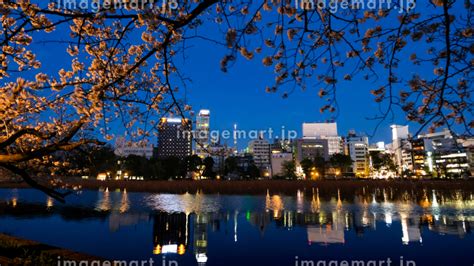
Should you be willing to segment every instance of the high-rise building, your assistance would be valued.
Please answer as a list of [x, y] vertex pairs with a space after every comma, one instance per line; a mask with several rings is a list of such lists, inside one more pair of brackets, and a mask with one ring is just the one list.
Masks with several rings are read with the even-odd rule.
[[419, 177], [427, 175], [428, 172], [426, 170], [428, 163], [428, 155], [425, 149], [425, 144], [426, 140], [418, 138], [419, 139], [412, 140], [411, 143], [412, 150], [413, 170], [415, 175]]
[[469, 138], [465, 140], [464, 140], [462, 144], [466, 153], [467, 159], [468, 159], [470, 176], [474, 176], [474, 138]]
[[411, 140], [412, 148], [413, 168], [415, 175], [419, 177], [429, 175], [433, 172], [435, 164], [434, 158], [435, 154], [438, 155], [449, 153], [455, 145], [455, 142], [448, 128], [442, 130], [444, 131], [425, 134], [418, 135], [417, 139]]
[[327, 140], [328, 144], [328, 152], [329, 156], [338, 153], [342, 153], [342, 137], [338, 136], [337, 127], [337, 123], [303, 123], [303, 139], [323, 139]]
[[209, 148], [210, 134], [209, 130], [210, 120], [210, 111], [202, 108], [199, 112], [196, 118], [196, 128], [195, 132], [196, 148], [196, 153], [199, 157], [204, 158], [209, 156]]
[[251, 140], [249, 143], [249, 153], [253, 155], [254, 162], [257, 167], [261, 168], [265, 168], [270, 166], [271, 151], [270, 148], [271, 147], [269, 142], [261, 137], [257, 138], [259, 139]]
[[352, 166], [352, 171], [359, 177], [367, 177], [369, 173], [369, 166], [368, 141], [368, 137], [364, 136], [357, 136], [354, 132], [350, 132], [346, 140], [346, 153], [350, 156], [352, 161], [353, 161]]
[[409, 129], [408, 125], [404, 126], [400, 125], [391, 125], [392, 133], [392, 140], [401, 139], [407, 139], [409, 136]]
[[190, 121], [186, 119], [176, 118], [162, 118], [159, 125], [158, 134], [158, 141], [157, 154], [159, 158], [173, 157], [177, 157], [183, 159], [188, 156], [192, 155], [192, 125]]
[[303, 123], [303, 138], [317, 138], [323, 136], [338, 136], [337, 127], [337, 123]]
[[307, 159], [313, 160], [317, 157], [323, 157], [326, 161], [329, 159], [328, 146], [328, 140], [324, 139], [298, 139], [295, 143], [296, 160], [299, 164], [302, 160]]
[[410, 141], [409, 142], [410, 137], [409, 130], [408, 126], [392, 125], [392, 140], [391, 149], [394, 155], [395, 163], [398, 167], [400, 174], [405, 170], [413, 170], [413, 166], [411, 150], [412, 149]]
[[447, 177], [454, 178], [472, 176], [473, 172], [472, 151], [474, 147], [474, 139], [460, 136], [454, 138], [452, 134], [446, 128], [443, 132], [422, 135], [426, 144], [426, 149], [430, 155], [429, 159], [433, 162], [432, 173], [434, 176], [442, 178]]
[[453, 151], [452, 153], [446, 154], [438, 154], [434, 156], [435, 163], [435, 167], [434, 171], [436, 172], [436, 176], [441, 178], [448, 177], [452, 178], [467, 177], [472, 173], [472, 170], [469, 163], [469, 159], [467, 153], [462, 151], [457, 152]]
[[425, 134], [421, 134], [416, 137], [419, 139], [423, 139], [425, 143], [425, 149], [428, 151], [433, 151], [433, 147], [432, 142], [435, 141], [441, 141], [444, 139], [451, 139], [453, 138], [451, 133], [450, 132], [447, 128], [440, 132], [437, 132]]
[[463, 177], [471, 175], [472, 171], [470, 164], [469, 147], [467, 140], [459, 137], [455, 138], [448, 129], [438, 132], [420, 135], [415, 139], [411, 138], [407, 126], [392, 125], [392, 138], [391, 151], [394, 155], [395, 161], [399, 169], [399, 174], [406, 170], [413, 170], [414, 174], [419, 177], [423, 176], [448, 177]]
[[234, 150], [234, 154], [237, 154], [238, 153], [237, 138], [238, 140], [237, 136], [238, 138], [237, 124], [234, 124], [233, 137]]

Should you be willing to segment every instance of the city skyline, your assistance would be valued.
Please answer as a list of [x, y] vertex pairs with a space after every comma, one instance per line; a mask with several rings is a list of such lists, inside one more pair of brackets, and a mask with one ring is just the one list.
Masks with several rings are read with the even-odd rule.
[[401, 266], [430, 265], [472, 265], [474, 256], [465, 250], [474, 245], [474, 74], [474, 5], [472, 1], [438, 0], [264, 0], [260, 1], [196, 0], [0, 0], [0, 229], [0, 265], [153, 265], [154, 260], [163, 266], [320, 265], [371, 265], [396, 262]]
[[[263, 137], [270, 142], [281, 138], [282, 134], [287, 140], [289, 135], [291, 139], [305, 138], [303, 131], [304, 124], [315, 124], [337, 123], [337, 136], [344, 137], [349, 136], [352, 132], [367, 137], [371, 145], [380, 142], [387, 144], [392, 142], [392, 126], [397, 125], [397, 126], [408, 127], [409, 133], [412, 138], [416, 138], [430, 133], [426, 129], [422, 131], [417, 135], [413, 135], [418, 131], [417, 125], [413, 123], [409, 123], [405, 120], [401, 123], [389, 123], [388, 121], [379, 125], [375, 135], [371, 135], [367, 130], [357, 126], [353, 127], [344, 127], [344, 123], [341, 124], [338, 120], [325, 121], [321, 120], [300, 120], [293, 119], [291, 124], [295, 126], [294, 128], [289, 127], [284, 121], [275, 120], [276, 127], [270, 127], [263, 126], [268, 122], [264, 122], [253, 120], [245, 120], [233, 121], [225, 119], [222, 114], [210, 108], [206, 105], [199, 109], [193, 110], [192, 114], [186, 117], [193, 125], [193, 135], [198, 136], [200, 131], [196, 128], [198, 121], [200, 111], [212, 113], [212, 117], [206, 126], [207, 128], [209, 141], [214, 141], [219, 140], [220, 144], [226, 144], [230, 147], [234, 147], [233, 131], [239, 131], [246, 133], [239, 136], [246, 136], [237, 138], [237, 146], [238, 150], [243, 150], [247, 148], [249, 141], [259, 138], [260, 132], [264, 132]], [[154, 134], [149, 134], [153, 136], [145, 138], [150, 143], [155, 143], [157, 138]], [[175, 115], [171, 115], [161, 118], [174, 118], [181, 119], [182, 116]], [[116, 138], [124, 137], [118, 132], [113, 136], [115, 137], [111, 142], [112, 145]], [[441, 132], [449, 129], [448, 127], [441, 127], [434, 132]], [[458, 132], [454, 128], [452, 133], [462, 137], [464, 133]], [[135, 139], [129, 136], [127, 140], [134, 141]], [[194, 136], [193, 143], [193, 147], [197, 144]], [[292, 135], [296, 131], [296, 136]], [[222, 136], [228, 136], [223, 138]]]
[[[305, 124], [336, 124], [334, 136], [345, 137], [355, 134], [362, 136], [367, 137], [370, 144], [375, 144], [381, 142], [388, 144], [393, 141], [393, 126], [402, 127], [408, 130], [407, 134], [414, 139], [431, 133], [423, 131], [416, 135], [413, 134], [418, 130], [411, 129], [410, 123], [392, 123], [385, 126], [380, 126], [378, 130], [384, 133], [384, 138], [377, 138], [358, 128], [350, 128], [347, 130], [341, 130], [340, 124], [337, 120], [329, 122], [325, 121], [292, 121], [297, 124], [296, 128], [290, 128], [282, 124], [276, 127], [247, 127], [248, 124], [235, 122], [225, 122], [230, 126], [224, 127], [216, 126], [214, 120], [220, 115], [216, 112], [214, 112], [209, 108], [204, 107], [203, 109], [196, 110], [195, 115], [188, 118], [194, 124], [192, 132], [193, 137], [193, 147], [197, 149], [195, 139], [199, 138], [200, 130], [195, 127], [198, 122], [200, 111], [212, 112], [212, 118], [207, 120], [206, 130], [205, 134], [210, 141], [219, 141], [221, 145], [226, 144], [230, 147], [234, 146], [234, 131], [242, 132], [237, 139], [238, 150], [243, 150], [248, 147], [249, 142], [253, 140], [258, 139], [262, 136], [266, 140], [272, 142], [279, 139], [294, 140], [301, 138], [316, 138], [313, 136], [304, 136], [304, 130]], [[434, 131], [439, 133], [448, 130], [445, 126]], [[155, 137], [152, 137], [151, 143], [154, 143]], [[452, 132], [450, 133], [458, 134], [458, 132]], [[293, 135], [294, 132], [298, 135]], [[175, 116], [169, 116], [172, 118]]]

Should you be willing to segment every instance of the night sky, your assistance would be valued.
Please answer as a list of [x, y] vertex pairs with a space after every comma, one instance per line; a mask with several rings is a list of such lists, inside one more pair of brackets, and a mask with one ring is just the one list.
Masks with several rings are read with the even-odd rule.
[[[302, 122], [323, 122], [331, 118], [331, 114], [327, 113], [321, 114], [318, 110], [324, 105], [325, 100], [318, 98], [318, 93], [320, 86], [312, 86], [310, 82], [305, 92], [298, 88], [286, 98], [282, 97], [285, 87], [273, 94], [265, 92], [265, 87], [273, 85], [274, 76], [272, 67], [268, 68], [262, 65], [260, 55], [250, 62], [239, 55], [235, 64], [229, 68], [227, 73], [221, 72], [219, 62], [228, 51], [224, 48], [201, 40], [191, 40], [187, 44], [186, 56], [179, 59], [178, 66], [184, 75], [191, 79], [186, 88], [186, 102], [191, 105], [196, 113], [202, 108], [211, 110], [211, 130], [217, 130], [232, 129], [234, 123], [238, 124], [239, 129], [248, 130], [263, 130], [271, 128], [278, 132], [282, 126], [290, 130], [296, 130], [300, 135]], [[380, 87], [380, 82], [372, 79], [368, 81], [364, 80], [362, 75], [354, 77], [352, 81], [343, 81], [342, 76], [350, 71], [340, 71], [339, 82], [337, 86], [339, 109], [337, 119], [339, 135], [345, 136], [350, 129], [369, 135], [371, 142], [382, 141], [390, 142], [391, 137], [390, 124], [407, 124], [404, 114], [395, 108], [394, 117], [388, 119], [374, 132], [375, 127], [378, 121], [368, 119], [379, 114], [379, 105], [374, 102], [374, 96], [370, 95], [370, 90]], [[36, 44], [41, 47], [38, 52], [38, 57], [43, 63], [44, 69], [50, 69], [59, 70], [60, 65], [70, 66], [70, 58], [63, 49], [52, 49], [55, 44], [47, 43]], [[401, 53], [402, 60], [399, 67], [402, 71], [404, 80], [416, 73], [433, 77], [432, 67], [415, 68], [409, 63], [408, 56], [414, 51], [421, 51], [427, 48], [420, 45]], [[214, 38], [224, 38], [215, 33], [219, 30], [204, 25], [201, 29], [202, 34]], [[380, 78], [383, 79], [388, 71], [379, 67]], [[420, 128], [415, 124], [409, 124], [412, 134]], [[68, 35], [57, 31], [62, 40], [68, 40]], [[121, 133], [123, 129], [117, 127], [113, 129], [117, 135]], [[239, 143], [239, 147], [244, 147], [247, 143]], [[427, 7], [416, 7], [423, 11]], [[180, 93], [180, 97], [184, 98], [184, 93]]]

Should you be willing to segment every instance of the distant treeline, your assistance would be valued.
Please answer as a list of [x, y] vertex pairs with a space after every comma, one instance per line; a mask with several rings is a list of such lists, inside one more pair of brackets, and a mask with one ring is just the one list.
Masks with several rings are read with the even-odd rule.
[[173, 157], [159, 158], [152, 158], [148, 159], [141, 156], [131, 155], [127, 157], [123, 157], [117, 156], [111, 146], [107, 146], [95, 147], [91, 146], [66, 154], [57, 154], [56, 159], [64, 162], [54, 170], [55, 174], [59, 176], [77, 176], [86, 175], [94, 177], [101, 173], [108, 173], [111, 178], [117, 176], [117, 173], [125, 173], [129, 176], [139, 176], [148, 179], [162, 180], [175, 179], [190, 178], [194, 175], [205, 177], [207, 179], [214, 179], [219, 175], [226, 175], [233, 174], [244, 179], [253, 179], [261, 176], [260, 169], [252, 162], [244, 167], [239, 164], [238, 159], [234, 157], [230, 157], [226, 159], [222, 166], [217, 166], [212, 157], [207, 157], [203, 159], [196, 155], [192, 155], [184, 158]]

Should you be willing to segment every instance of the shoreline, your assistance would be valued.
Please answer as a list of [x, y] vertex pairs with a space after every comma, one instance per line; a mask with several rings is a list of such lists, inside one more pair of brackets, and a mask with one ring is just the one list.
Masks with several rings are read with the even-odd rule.
[[103, 261], [105, 259], [85, 254], [62, 248], [45, 244], [35, 241], [0, 233], [0, 265], [58, 265], [59, 261], [70, 261], [81, 262]]
[[[268, 192], [273, 193], [294, 194], [298, 191], [309, 191], [317, 189], [321, 192], [338, 190], [350, 193], [366, 189], [397, 189], [422, 191], [423, 190], [429, 190], [450, 191], [461, 190], [464, 192], [474, 192], [474, 179], [464, 180], [331, 180], [309, 181], [279, 180], [251, 180], [247, 181], [209, 180], [205, 180], [195, 181], [191, 180], [157, 181], [116, 181], [110, 180], [106, 181], [71, 179], [66, 182], [69, 187], [79, 187], [83, 189], [95, 190], [108, 188], [109, 190], [124, 189], [131, 192], [166, 193], [175, 194], [194, 193], [199, 192], [205, 194], [253, 195], [264, 195]], [[0, 188], [16, 188], [21, 189], [30, 187], [24, 183], [13, 183], [0, 183]]]

